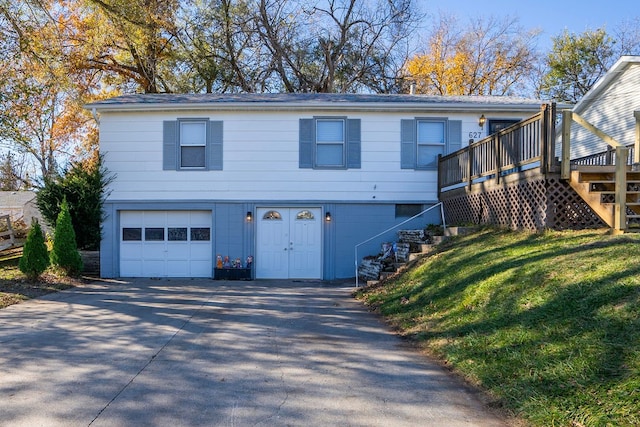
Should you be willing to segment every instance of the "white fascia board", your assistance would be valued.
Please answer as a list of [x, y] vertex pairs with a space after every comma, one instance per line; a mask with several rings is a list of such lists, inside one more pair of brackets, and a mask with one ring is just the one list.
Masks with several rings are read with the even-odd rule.
[[91, 110], [95, 109], [99, 112], [152, 111], [198, 110], [217, 111], [344, 111], [377, 112], [381, 111], [394, 112], [435, 112], [439, 113], [458, 112], [462, 113], [469, 112], [502, 112], [506, 113], [519, 112], [536, 112], [540, 110], [542, 104], [533, 104], [449, 103], [333, 103], [302, 102], [296, 103], [267, 103], [253, 102], [247, 103], [212, 102], [208, 103], [144, 103], [110, 104], [88, 104], [84, 107]]

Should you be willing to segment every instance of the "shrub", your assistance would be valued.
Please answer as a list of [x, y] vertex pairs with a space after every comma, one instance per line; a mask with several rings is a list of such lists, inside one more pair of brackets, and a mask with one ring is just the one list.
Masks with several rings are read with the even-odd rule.
[[57, 220], [54, 234], [53, 247], [51, 254], [51, 262], [62, 269], [68, 274], [74, 274], [80, 272], [83, 266], [81, 257], [77, 247], [75, 233], [71, 222], [71, 218], [66, 198], [64, 198], [61, 207]]
[[98, 250], [100, 246], [101, 236], [101, 222], [103, 218], [103, 201], [107, 194], [106, 189], [108, 185], [114, 178], [102, 164], [102, 157], [88, 161], [72, 163], [69, 170], [64, 171], [62, 175], [45, 179], [44, 186], [37, 192], [37, 205], [45, 220], [51, 227], [55, 227], [62, 201], [65, 197], [68, 203], [71, 219], [76, 236], [76, 244], [79, 249]]
[[35, 280], [46, 270], [50, 263], [44, 236], [40, 225], [38, 221], [34, 220], [27, 237], [23, 250], [23, 254], [19, 261], [19, 269], [31, 280]]

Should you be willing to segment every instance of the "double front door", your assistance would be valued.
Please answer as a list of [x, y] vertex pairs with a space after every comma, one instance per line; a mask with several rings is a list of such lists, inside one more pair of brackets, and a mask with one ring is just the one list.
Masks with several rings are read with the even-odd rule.
[[258, 208], [256, 213], [257, 227], [256, 278], [291, 279], [322, 279], [322, 213], [320, 208]]

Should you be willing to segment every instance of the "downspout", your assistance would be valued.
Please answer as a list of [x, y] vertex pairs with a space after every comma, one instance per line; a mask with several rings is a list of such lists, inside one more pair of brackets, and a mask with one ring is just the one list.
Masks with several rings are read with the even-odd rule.
[[99, 127], [100, 123], [99, 117], [98, 115], [95, 107], [93, 107], [91, 111], [94, 119], [98, 125]]

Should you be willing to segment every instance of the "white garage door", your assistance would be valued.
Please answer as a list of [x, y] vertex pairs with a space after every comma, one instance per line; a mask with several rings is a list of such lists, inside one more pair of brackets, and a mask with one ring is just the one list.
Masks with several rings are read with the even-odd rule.
[[120, 276], [125, 277], [212, 277], [212, 248], [211, 211], [121, 211], [120, 216]]

